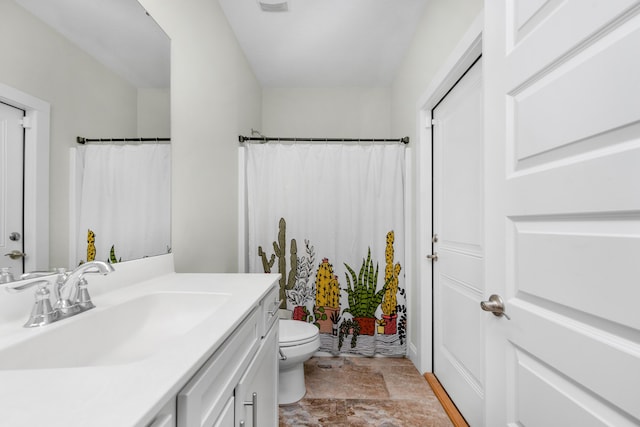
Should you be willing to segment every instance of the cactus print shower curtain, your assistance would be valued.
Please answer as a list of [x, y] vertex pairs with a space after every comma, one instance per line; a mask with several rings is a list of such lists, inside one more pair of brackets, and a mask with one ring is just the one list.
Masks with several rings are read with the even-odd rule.
[[75, 203], [76, 229], [72, 230], [76, 252], [72, 256], [71, 265], [94, 259], [113, 263], [167, 253], [170, 243], [170, 193], [171, 153], [169, 144], [113, 145], [74, 146], [76, 185]]
[[404, 257], [405, 147], [400, 145], [296, 144], [251, 144], [246, 147], [249, 263], [250, 272], [281, 273], [280, 286], [281, 308], [288, 310], [293, 319], [314, 324], [320, 329], [321, 351], [333, 353], [351, 353], [365, 355], [404, 355], [406, 351], [406, 323], [407, 319], [404, 274]]

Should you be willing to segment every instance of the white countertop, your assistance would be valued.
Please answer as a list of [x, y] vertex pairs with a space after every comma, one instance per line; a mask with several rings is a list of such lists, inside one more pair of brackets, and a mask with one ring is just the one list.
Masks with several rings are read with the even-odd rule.
[[[8, 370], [0, 368], [0, 425], [8, 427], [28, 426], [107, 427], [146, 426], [167, 401], [178, 392], [200, 367], [215, 351], [267, 293], [277, 276], [261, 274], [187, 274], [168, 273], [95, 296], [96, 309], [44, 327], [27, 329], [21, 327], [21, 322], [3, 326], [4, 333], [11, 327], [20, 329], [0, 335], [0, 349], [22, 341], [49, 328], [63, 327], [65, 322], [82, 322], [82, 316], [152, 292], [173, 291], [191, 291], [229, 294], [229, 300], [216, 313], [175, 341], [167, 350], [136, 362], [109, 366], [64, 368], [58, 369]], [[117, 278], [118, 265], [112, 277]], [[92, 277], [88, 277], [90, 289]]]

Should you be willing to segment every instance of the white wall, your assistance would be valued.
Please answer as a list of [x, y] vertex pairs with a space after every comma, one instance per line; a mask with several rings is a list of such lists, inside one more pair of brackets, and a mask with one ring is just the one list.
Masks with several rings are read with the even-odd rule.
[[93, 136], [136, 135], [136, 90], [16, 4], [12, 1], [1, 1], [0, 6], [0, 53], [2, 60], [0, 71], [0, 82], [51, 104], [50, 173], [50, 237], [49, 241], [50, 265], [55, 266], [67, 266], [69, 238], [69, 148], [75, 145], [76, 136]]
[[235, 38], [217, 1], [205, 0], [140, 0], [141, 5], [146, 8], [171, 39], [171, 122], [172, 144], [172, 241], [176, 270], [180, 272], [237, 272], [237, 249], [239, 216], [238, 207], [238, 134], [249, 134], [251, 128], [261, 128], [261, 90]]
[[262, 115], [262, 134], [269, 136], [302, 137], [359, 138], [390, 138], [391, 114], [391, 97], [389, 88], [358, 88], [265, 88], [263, 92]]
[[[433, 78], [482, 9], [483, 4], [482, 0], [430, 0], [427, 6], [410, 48], [399, 68], [391, 89], [391, 130], [393, 134], [409, 135], [411, 139], [411, 149], [415, 153], [418, 140], [417, 134], [418, 122], [418, 101], [427, 89]], [[411, 198], [414, 202], [411, 211], [412, 216], [411, 227], [415, 231], [411, 233], [413, 258], [411, 275], [413, 282], [408, 290], [410, 307], [408, 307], [409, 319], [408, 331], [409, 345], [409, 355], [422, 372], [431, 371], [431, 343], [420, 342], [421, 328], [431, 329], [431, 306], [420, 306], [420, 292], [431, 294], [431, 283], [421, 283], [416, 269], [424, 260], [425, 254], [416, 252], [417, 239], [431, 239], [431, 234], [419, 236], [416, 227], [416, 211], [419, 187], [416, 178], [422, 165], [415, 163], [417, 156], [413, 155], [412, 176], [409, 185], [414, 191]]]
[[164, 89], [150, 88], [138, 88], [137, 107], [137, 137], [170, 137], [170, 91], [168, 88]]
[[[370, 137], [370, 131], [388, 136], [409, 135], [414, 144], [417, 140], [417, 101], [427, 88], [433, 77], [482, 8], [482, 0], [430, 0], [410, 48], [390, 89], [265, 89], [263, 95], [245, 60], [217, 2], [193, 0], [178, 3], [167, 0], [140, 0], [172, 39], [172, 69], [173, 205], [172, 218], [173, 246], [177, 271], [234, 271], [237, 265], [238, 187], [237, 133], [248, 135], [252, 126], [265, 134], [299, 136], [316, 134], [342, 136], [347, 132]], [[409, 337], [415, 351], [420, 352], [418, 313], [424, 318], [430, 318], [431, 307], [419, 307], [417, 298], [411, 298]], [[416, 296], [418, 288], [431, 285], [414, 282], [409, 285], [410, 296]], [[415, 254], [414, 267], [423, 254]], [[412, 176], [410, 188], [417, 188]], [[413, 165], [413, 172], [421, 165]]]

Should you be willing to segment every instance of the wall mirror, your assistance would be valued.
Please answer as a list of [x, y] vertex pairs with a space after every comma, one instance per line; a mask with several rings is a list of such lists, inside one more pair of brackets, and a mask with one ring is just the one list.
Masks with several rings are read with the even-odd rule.
[[[48, 251], [37, 265], [20, 260], [10, 267], [16, 277], [25, 270], [46, 270], [56, 267], [74, 268], [81, 257], [73, 255], [87, 251], [87, 232], [76, 232], [74, 240], [74, 221], [79, 219], [77, 203], [79, 177], [76, 168], [78, 160], [74, 155], [77, 136], [93, 139], [170, 137], [169, 69], [170, 65], [170, 42], [167, 36], [136, 0], [14, 0], [0, 4], [0, 51], [4, 58], [0, 76], [0, 101], [7, 105], [27, 110], [24, 114], [29, 117], [29, 103], [22, 100], [32, 98], [48, 107], [50, 123], [32, 123], [48, 130], [48, 166], [40, 159], [36, 165], [26, 146], [24, 162], [26, 170], [31, 167], [37, 171], [37, 188], [48, 187], [48, 226], [37, 228], [26, 222], [20, 235], [34, 247], [47, 240]], [[138, 214], [134, 206], [130, 209], [129, 228], [149, 221]], [[107, 189], [101, 197], [106, 215], [116, 195]], [[165, 253], [170, 250], [170, 241], [158, 250], [143, 252], [138, 256], [151, 256]], [[28, 217], [41, 210], [40, 206], [26, 203], [22, 217]], [[109, 261], [110, 252], [101, 248], [95, 258]], [[116, 260], [131, 260], [121, 250]], [[3, 251], [1, 265], [10, 259]], [[0, 243], [11, 241], [6, 235], [0, 238]], [[30, 250], [28, 244], [23, 250], [28, 259]], [[48, 238], [43, 239], [40, 232], [44, 227]], [[5, 157], [3, 167], [12, 162]], [[1, 230], [12, 233], [19, 230]]]

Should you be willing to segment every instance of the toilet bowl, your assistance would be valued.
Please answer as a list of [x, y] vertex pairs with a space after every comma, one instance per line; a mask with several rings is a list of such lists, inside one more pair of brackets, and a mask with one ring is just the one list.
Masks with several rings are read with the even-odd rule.
[[293, 320], [279, 320], [279, 347], [280, 351], [278, 404], [288, 404], [296, 402], [302, 398], [306, 392], [303, 363], [307, 360], [318, 350], [320, 345], [319, 332], [318, 328], [312, 324], [301, 321]]

